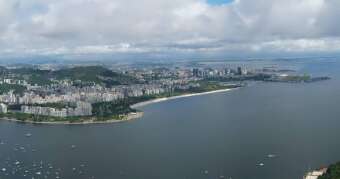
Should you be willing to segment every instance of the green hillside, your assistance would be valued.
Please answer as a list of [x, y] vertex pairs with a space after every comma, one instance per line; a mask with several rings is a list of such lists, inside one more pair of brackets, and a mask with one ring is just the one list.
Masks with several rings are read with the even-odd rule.
[[120, 85], [138, 83], [138, 80], [130, 76], [125, 75], [114, 72], [106, 68], [99, 66], [83, 66], [79, 67], [67, 68], [55, 71], [43, 70], [36, 69], [32, 68], [21, 68], [8, 70], [0, 67], [0, 72], [3, 72], [3, 74], [14, 74], [16, 77], [16, 79], [26, 80], [28, 83], [33, 84], [44, 85], [48, 85], [52, 83], [51, 79], [63, 80], [67, 79], [83, 83], [95, 83], [104, 85], [110, 87], [116, 85]]
[[66, 69], [62, 69], [53, 73], [53, 76], [57, 79], [61, 80], [63, 79], [80, 80], [86, 82], [94, 82], [99, 83], [102, 81], [97, 77], [100, 76], [105, 72], [109, 70], [102, 67], [96, 66], [90, 66], [88, 67], [77, 67]]
[[20, 94], [24, 92], [25, 89], [26, 91], [26, 87], [20, 85], [12, 84], [0, 84], [0, 95], [8, 92], [11, 90], [14, 90], [15, 95], [16, 94]]
[[31, 84], [46, 85], [51, 84], [50, 78], [51, 72], [47, 70], [42, 70], [31, 68], [20, 68], [16, 69], [12, 69], [8, 71], [11, 73], [20, 76], [17, 78], [26, 80], [27, 82]]
[[340, 162], [337, 163], [329, 166], [329, 168], [328, 168], [326, 173], [320, 177], [317, 178], [320, 179], [340, 179]]
[[83, 82], [94, 82], [100, 84], [104, 84], [109, 87], [111, 86], [118, 85], [135, 83], [138, 81], [137, 80], [129, 76], [117, 73], [103, 67], [99, 66], [87, 66], [83, 67], [76, 67], [67, 69], [63, 69], [55, 72], [53, 73], [53, 77], [60, 80], [63, 79], [80, 80]]

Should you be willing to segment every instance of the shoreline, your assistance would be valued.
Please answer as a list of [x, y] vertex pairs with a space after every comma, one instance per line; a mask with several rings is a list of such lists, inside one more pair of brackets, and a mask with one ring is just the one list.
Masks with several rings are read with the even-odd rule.
[[223, 89], [211, 91], [204, 92], [198, 93], [190, 93], [176, 96], [168, 97], [158, 98], [142, 102], [137, 103], [130, 106], [130, 107], [134, 109], [140, 107], [146, 106], [152, 104], [161, 102], [176, 99], [190, 97], [195, 96], [208, 95], [206, 94], [218, 93], [225, 92], [237, 89], [239, 88], [229, 88], [227, 89]]
[[0, 118], [2, 120], [6, 120], [6, 121], [22, 123], [33, 124], [53, 125], [78, 125], [97, 124], [101, 124], [118, 123], [125, 122], [137, 119], [142, 117], [144, 113], [142, 112], [138, 112], [134, 113], [131, 113], [127, 115], [124, 119], [120, 120], [115, 119], [103, 121], [85, 120], [82, 122], [74, 122], [64, 121], [46, 122], [40, 122], [32, 121], [26, 120], [28, 121], [16, 120], [18, 119], [3, 117], [5, 118]]
[[[131, 113], [124, 117], [124, 119], [120, 120], [115, 119], [103, 121], [87, 120], [82, 121], [84, 122], [76, 122], [62, 121], [48, 122], [44, 122], [28, 121], [30, 120], [25, 121], [19, 120], [12, 118], [5, 117], [0, 119], [3, 120], [14, 122], [32, 124], [54, 125], [78, 125], [97, 124], [101, 124], [116, 123], [125, 122], [141, 118], [143, 116], [144, 112], [137, 112], [135, 113]], [[204, 92], [198, 93], [191, 93], [175, 96], [170, 97], [158, 98], [138, 103], [131, 105], [130, 107], [134, 109], [148, 105], [165, 101], [182, 98], [188, 97], [205, 95], [214, 93], [218, 93], [230, 91], [239, 88], [229, 88], [227, 89], [223, 89]]]

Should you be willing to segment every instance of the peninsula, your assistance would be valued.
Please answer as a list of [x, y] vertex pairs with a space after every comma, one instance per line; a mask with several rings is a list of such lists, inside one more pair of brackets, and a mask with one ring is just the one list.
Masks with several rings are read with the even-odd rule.
[[224, 91], [245, 86], [248, 81], [287, 82], [311, 82], [328, 79], [328, 77], [323, 77], [313, 78], [307, 75], [287, 74], [287, 70], [250, 69], [238, 67], [237, 68], [215, 67], [196, 68], [195, 66], [169, 67], [158, 67], [140, 68], [130, 67], [123, 69], [108, 68], [101, 66], [77, 66], [57, 67], [33, 66], [31, 67], [0, 67], [0, 118], [8, 120], [24, 122], [50, 124], [78, 124], [103, 123], [124, 121], [138, 118], [142, 116], [142, 112], [137, 110], [136, 107], [141, 105], [168, 99]]

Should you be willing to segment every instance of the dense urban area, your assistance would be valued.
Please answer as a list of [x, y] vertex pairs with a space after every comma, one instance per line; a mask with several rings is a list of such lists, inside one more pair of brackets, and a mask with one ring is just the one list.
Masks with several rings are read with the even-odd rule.
[[131, 115], [140, 116], [140, 112], [135, 109], [131, 108], [131, 105], [156, 98], [176, 96], [184, 94], [197, 93], [225, 89], [237, 88], [246, 85], [248, 81], [289, 82], [310, 82], [328, 79], [328, 77], [319, 77], [313, 78], [307, 74], [300, 75], [291, 70], [272, 68], [249, 69], [245, 67], [229, 67], [225, 65], [217, 67], [202, 66], [138, 67], [133, 67], [112, 69], [102, 66], [81, 65], [83, 66], [72, 65], [68, 66], [36, 65], [29, 67], [20, 67], [9, 66], [0, 68], [0, 114], [2, 118], [13, 119], [21, 121], [42, 122], [60, 122], [64, 121], [73, 122], [80, 122], [118, 120], [125, 120], [131, 118]]

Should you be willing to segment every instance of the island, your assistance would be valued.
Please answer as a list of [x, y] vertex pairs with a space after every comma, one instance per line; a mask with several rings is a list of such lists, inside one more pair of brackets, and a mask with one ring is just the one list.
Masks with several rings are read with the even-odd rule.
[[156, 66], [148, 67], [109, 68], [102, 66], [83, 65], [79, 66], [61, 66], [48, 68], [44, 66], [4, 67], [0, 67], [0, 118], [13, 121], [24, 122], [50, 124], [76, 124], [105, 123], [126, 121], [139, 118], [143, 115], [143, 112], [136, 109], [138, 104], [161, 99], [171, 99], [174, 97], [225, 91], [246, 86], [248, 81], [281, 82], [313, 82], [330, 79], [327, 77], [319, 77], [313, 78], [307, 75], [299, 75], [289, 70], [248, 69], [239, 67], [235, 68], [217, 67], [214, 68], [210, 67], [198, 68], [194, 66], [154, 67]]

